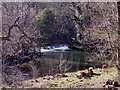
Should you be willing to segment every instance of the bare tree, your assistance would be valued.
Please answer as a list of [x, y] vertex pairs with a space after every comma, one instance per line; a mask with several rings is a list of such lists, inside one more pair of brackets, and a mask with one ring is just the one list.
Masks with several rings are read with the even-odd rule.
[[[118, 14], [118, 23], [119, 27], [118, 34], [118, 42], [119, 40], [120, 36], [119, 38], [120, 34], [120, 2], [117, 2]], [[118, 76], [119, 74], [118, 79], [120, 83], [120, 59], [119, 61], [120, 57], [119, 54], [120, 50], [119, 52], [120, 48], [120, 47], [118, 47], [118, 55], [117, 62], [118, 74]], [[118, 44], [119, 45], [119, 41]]]
[[71, 69], [72, 65], [69, 64], [69, 60], [68, 59], [70, 58], [64, 59], [63, 52], [61, 52], [59, 60], [58, 69], [59, 73], [64, 73]]

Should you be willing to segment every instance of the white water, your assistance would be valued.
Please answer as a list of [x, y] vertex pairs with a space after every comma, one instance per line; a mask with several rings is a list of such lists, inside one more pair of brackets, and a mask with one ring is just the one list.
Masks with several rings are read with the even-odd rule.
[[55, 52], [59, 50], [64, 51], [68, 49], [69, 49], [67, 45], [59, 45], [58, 47], [52, 46], [53, 47], [48, 46], [45, 50], [42, 46], [41, 51], [42, 52]]

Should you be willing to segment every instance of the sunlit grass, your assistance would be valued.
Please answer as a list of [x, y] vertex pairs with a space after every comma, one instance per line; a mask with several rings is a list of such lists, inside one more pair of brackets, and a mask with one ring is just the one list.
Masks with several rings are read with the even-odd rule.
[[[58, 87], [63, 87], [63, 88], [67, 87], [76, 83], [81, 83], [81, 82], [85, 84], [91, 84], [96, 82], [94, 81], [99, 81], [97, 82], [102, 81], [109, 79], [117, 80], [115, 79], [117, 79], [116, 76], [118, 75], [117, 70], [115, 67], [111, 67], [113, 68], [104, 69], [106, 70], [98, 69], [100, 70], [95, 69], [95, 73], [100, 74], [100, 76], [96, 75], [92, 76], [91, 79], [87, 79], [83, 78], [80, 79], [76, 77], [63, 77], [57, 80], [55, 80], [47, 87], [51, 88]], [[67, 75], [74, 74], [78, 72], [78, 73], [82, 71], [81, 70], [76, 72], [64, 73]]]

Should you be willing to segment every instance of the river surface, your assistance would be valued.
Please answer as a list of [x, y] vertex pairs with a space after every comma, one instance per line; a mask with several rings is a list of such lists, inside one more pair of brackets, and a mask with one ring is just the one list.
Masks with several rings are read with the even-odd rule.
[[[68, 66], [72, 66], [71, 67], [67, 72], [74, 72], [79, 70], [83, 70], [87, 68], [92, 67], [96, 68], [96, 66], [101, 65], [99, 64], [101, 63], [96, 60], [92, 61], [92, 62], [87, 59], [88, 55], [89, 56], [86, 52], [78, 50], [74, 50], [69, 48], [66, 46], [62, 46], [62, 47], [50, 48], [45, 48], [47, 49], [42, 48], [43, 57], [38, 58], [38, 61], [40, 61], [40, 65], [38, 65], [38, 67], [40, 70], [39, 74], [40, 73], [41, 75], [40, 76], [44, 75], [49, 73], [49, 69], [50, 70], [52, 69], [57, 70], [57, 67], [56, 66], [60, 64], [60, 62], [59, 64], [60, 60], [67, 60], [68, 62], [67, 61]], [[26, 73], [23, 75], [21, 75], [25, 78], [29, 76], [27, 75], [26, 74]]]
[[95, 67], [100, 63], [96, 62], [91, 62], [85, 58], [89, 57], [88, 56], [88, 54], [86, 52], [78, 50], [74, 50], [67, 47], [69, 46], [66, 45], [61, 46], [63, 47], [57, 47], [57, 50], [56, 48], [46, 52], [47, 51], [44, 52], [43, 50], [43, 56], [45, 59], [45, 60], [53, 62], [53, 63], [60, 60], [62, 57], [62, 60], [68, 60], [70, 65], [72, 65], [71, 71], [75, 71], [85, 69], [92, 66], [93, 67]]
[[79, 66], [81, 65], [79, 64], [83, 64], [85, 61], [85, 53], [80, 51], [76, 51], [70, 50], [72, 51], [67, 51], [61, 52], [63, 51], [49, 52], [43, 53], [44, 56], [43, 57], [48, 60], [52, 60], [52, 62], [59, 61], [62, 57], [62, 60], [69, 60], [69, 63], [73, 66], [75, 70], [82, 69], [84, 68]]

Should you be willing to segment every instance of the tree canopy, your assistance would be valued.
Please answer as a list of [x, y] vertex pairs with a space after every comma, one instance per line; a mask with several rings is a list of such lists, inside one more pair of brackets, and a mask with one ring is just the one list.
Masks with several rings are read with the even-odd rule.
[[53, 13], [51, 12], [53, 11], [47, 8], [46, 8], [43, 10], [36, 16], [35, 17], [32, 23], [32, 26], [35, 27], [36, 30], [39, 30], [40, 34], [40, 35], [44, 36], [48, 37], [47, 36], [52, 34], [53, 30], [52, 32], [52, 27], [54, 27], [55, 23], [55, 17]]

